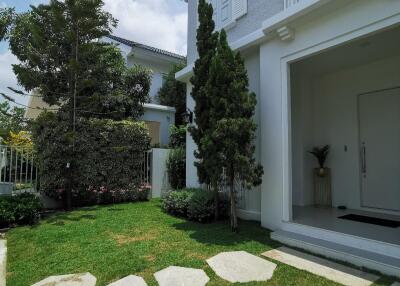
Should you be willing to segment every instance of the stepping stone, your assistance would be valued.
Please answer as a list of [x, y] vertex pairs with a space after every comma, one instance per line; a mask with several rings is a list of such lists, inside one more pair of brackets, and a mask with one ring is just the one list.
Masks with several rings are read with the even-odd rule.
[[6, 285], [6, 255], [7, 253], [6, 240], [0, 240], [0, 285]]
[[56, 276], [51, 276], [43, 280], [32, 285], [33, 286], [95, 286], [96, 284], [96, 279], [92, 274], [88, 273], [84, 273], [80, 274], [72, 274]]
[[209, 278], [204, 271], [200, 269], [187, 268], [183, 267], [171, 266], [155, 273], [154, 275], [159, 285], [160, 286], [202, 286], [206, 285], [209, 280]]
[[238, 282], [265, 281], [270, 280], [277, 265], [276, 264], [244, 251], [236, 251], [234, 252], [223, 252], [207, 260], [207, 262], [218, 276], [232, 283]]
[[295, 250], [285, 247], [281, 247], [264, 253], [262, 255], [289, 265], [296, 268], [310, 272], [316, 275], [321, 276], [338, 283], [348, 286], [367, 286], [372, 284], [380, 278], [375, 275], [353, 268], [318, 257]]
[[126, 277], [110, 284], [107, 286], [147, 286], [146, 282], [144, 281], [142, 277], [131, 275], [130, 275]]
[[390, 286], [400, 286], [400, 282], [395, 282]]

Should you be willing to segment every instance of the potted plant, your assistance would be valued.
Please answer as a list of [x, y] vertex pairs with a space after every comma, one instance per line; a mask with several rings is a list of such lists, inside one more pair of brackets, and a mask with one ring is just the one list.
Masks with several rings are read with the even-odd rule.
[[319, 166], [319, 168], [315, 168], [313, 173], [314, 175], [314, 203], [316, 206], [331, 207], [332, 205], [331, 184], [331, 180], [330, 169], [325, 166], [326, 159], [329, 153], [329, 145], [321, 147], [315, 147], [309, 152], [317, 158]]
[[325, 168], [325, 164], [327, 157], [329, 153], [329, 145], [326, 145], [322, 147], [314, 147], [309, 153], [313, 155], [317, 158], [319, 166], [318, 172], [318, 176], [323, 177], [325, 176], [327, 172], [327, 168]]

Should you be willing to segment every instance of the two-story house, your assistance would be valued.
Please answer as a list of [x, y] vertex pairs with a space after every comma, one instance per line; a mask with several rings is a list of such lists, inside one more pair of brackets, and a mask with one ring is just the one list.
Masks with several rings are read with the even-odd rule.
[[[151, 102], [144, 104], [144, 115], [139, 119], [144, 121], [148, 127], [152, 145], [159, 145], [166, 146], [169, 142], [169, 127], [175, 123], [175, 108], [157, 104], [156, 96], [164, 81], [164, 77], [172, 68], [176, 64], [181, 64], [185, 62], [185, 57], [168, 51], [153, 47], [112, 35], [103, 38], [102, 41], [112, 43], [117, 45], [123, 56], [128, 67], [135, 65], [141, 65], [151, 71], [151, 83], [149, 95]], [[25, 116], [28, 118], [36, 118], [41, 111], [39, 108], [51, 108], [42, 101], [40, 97], [31, 97], [29, 103]]]
[[[274, 230], [272, 237], [285, 243], [400, 277], [400, 24], [400, 1], [396, 0], [212, 0], [216, 29], [226, 29], [230, 46], [243, 55], [249, 76], [250, 89], [256, 93], [258, 102], [255, 120], [258, 125], [256, 158], [264, 167], [263, 184], [254, 190], [240, 192], [238, 204], [240, 216], [245, 219], [259, 220], [263, 226]], [[196, 55], [197, 0], [188, 0], [188, 66], [176, 74], [176, 78], [187, 83], [187, 107], [193, 111], [190, 80]], [[313, 146], [330, 145], [327, 162], [328, 174], [319, 177], [314, 170], [319, 165], [309, 152]], [[193, 153], [196, 147], [188, 133], [187, 138], [187, 186], [194, 187], [198, 185]], [[320, 204], [323, 196], [323, 207], [315, 206]]]

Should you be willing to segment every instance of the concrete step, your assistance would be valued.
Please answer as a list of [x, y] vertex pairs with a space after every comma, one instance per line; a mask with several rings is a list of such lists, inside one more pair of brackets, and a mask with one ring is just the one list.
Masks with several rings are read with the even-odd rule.
[[364, 267], [368, 269], [375, 270], [387, 275], [398, 277], [400, 278], [400, 258], [379, 254], [375, 252], [368, 251], [342, 244], [337, 243], [302, 234], [281, 230], [271, 233], [271, 238], [284, 244], [287, 245], [298, 248], [333, 259], [346, 262], [360, 267]]

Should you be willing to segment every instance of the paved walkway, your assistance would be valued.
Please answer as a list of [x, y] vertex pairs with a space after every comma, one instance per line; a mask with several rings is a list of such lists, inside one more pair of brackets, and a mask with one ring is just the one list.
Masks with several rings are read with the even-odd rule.
[[[379, 277], [375, 275], [318, 257], [285, 247], [281, 247], [276, 249], [268, 251], [261, 255], [299, 269], [307, 271], [316, 275], [321, 276], [343, 285], [354, 286], [368, 286], [374, 283]], [[233, 283], [239, 282], [264, 281], [271, 279], [277, 266], [275, 263], [243, 251], [236, 251], [232, 252], [223, 252], [206, 260], [216, 274], [223, 279]], [[160, 286], [204, 286], [209, 282], [209, 278], [202, 269], [189, 268], [174, 266], [170, 266], [155, 273], [154, 276]], [[96, 278], [88, 272], [81, 274], [73, 274], [49, 277], [31, 286], [95, 286], [96, 282]], [[107, 285], [109, 286], [147, 286], [146, 282], [140, 277], [131, 275]], [[2, 269], [0, 279], [0, 285], [5, 285], [5, 256], [6, 251], [5, 242], [0, 240], [0, 256], [3, 255], [0, 261], [0, 266], [4, 266]], [[391, 286], [400, 286], [400, 283], [396, 282]]]
[[319, 276], [321, 276], [341, 284], [349, 286], [368, 286], [374, 283], [379, 277], [375, 275], [352, 268], [318, 257], [295, 250], [285, 247], [280, 247], [280, 248], [268, 251], [262, 254], [267, 257], [289, 265], [299, 269], [307, 271]]
[[207, 262], [218, 276], [232, 283], [240, 282], [265, 281], [271, 279], [277, 265], [276, 264], [244, 251], [237, 251], [233, 252], [223, 252], [207, 260]]
[[0, 240], [0, 285], [6, 285], [6, 255], [7, 253], [6, 240]]

